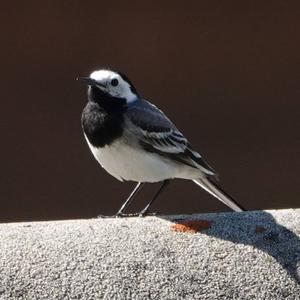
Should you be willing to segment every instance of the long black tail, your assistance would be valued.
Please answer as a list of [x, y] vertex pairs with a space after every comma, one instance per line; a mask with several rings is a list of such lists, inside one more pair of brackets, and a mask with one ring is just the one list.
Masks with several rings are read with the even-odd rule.
[[212, 181], [212, 180], [205, 176], [201, 178], [193, 180], [196, 184], [204, 189], [209, 193], [215, 197], [233, 210], [237, 212], [245, 211], [245, 209], [243, 208], [228, 194], [216, 183]]

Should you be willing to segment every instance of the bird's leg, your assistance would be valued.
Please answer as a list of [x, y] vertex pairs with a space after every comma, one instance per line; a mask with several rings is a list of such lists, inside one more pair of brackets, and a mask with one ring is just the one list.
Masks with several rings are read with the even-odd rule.
[[138, 192], [144, 185], [146, 183], [140, 182], [138, 182], [138, 183], [133, 190], [126, 200], [122, 205], [121, 207], [115, 216], [117, 217], [130, 216], [132, 216], [129, 214], [124, 214], [123, 212], [132, 201]]
[[140, 210], [139, 216], [145, 216], [148, 212], [150, 207], [153, 203], [158, 197], [161, 193], [168, 185], [170, 182], [170, 180], [164, 180], [161, 186], [152, 199], [146, 206], [141, 212]]

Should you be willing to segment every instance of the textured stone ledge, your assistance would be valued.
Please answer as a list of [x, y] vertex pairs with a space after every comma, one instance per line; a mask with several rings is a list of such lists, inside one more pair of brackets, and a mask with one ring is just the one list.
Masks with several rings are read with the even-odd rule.
[[1, 224], [0, 229], [1, 244], [0, 249], [0, 299], [163, 299], [300, 299], [300, 208], [275, 211], [262, 211], [239, 213], [227, 213], [116, 219], [100, 219]]

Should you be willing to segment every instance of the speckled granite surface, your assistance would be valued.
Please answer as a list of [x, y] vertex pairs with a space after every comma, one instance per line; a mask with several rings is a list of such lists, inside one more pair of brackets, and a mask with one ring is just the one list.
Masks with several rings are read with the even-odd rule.
[[50, 222], [0, 224], [0, 299], [154, 299], [300, 299], [300, 209], [289, 210], [207, 214], [178, 216], [163, 216], [140, 218], [74, 220]]

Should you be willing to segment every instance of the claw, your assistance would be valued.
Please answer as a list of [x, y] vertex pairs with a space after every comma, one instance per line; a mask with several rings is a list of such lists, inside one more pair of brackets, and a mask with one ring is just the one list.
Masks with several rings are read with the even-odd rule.
[[132, 217], [136, 217], [140, 215], [137, 213], [131, 213], [127, 214], [123, 213], [116, 213], [118, 214], [110, 215], [98, 215], [97, 218], [121, 218]]
[[113, 216], [116, 218], [121, 218], [132, 217], [136, 217], [139, 215], [136, 213], [127, 213], [129, 214], [121, 213], [117, 213], [117, 214]]
[[101, 214], [96, 217], [99, 218], [122, 218], [137, 217], [154, 216], [158, 215], [159, 214], [155, 212], [151, 213], [150, 213], [146, 211], [142, 210], [141, 212], [137, 213], [127, 213], [129, 214], [121, 213], [117, 213], [113, 215], [101, 215]]
[[139, 217], [153, 216], [157, 216], [158, 214], [159, 213], [155, 212], [150, 213], [146, 211], [143, 211], [143, 210], [139, 213], [138, 214]]

